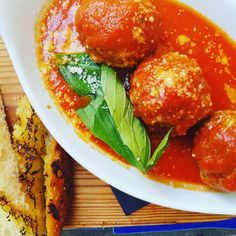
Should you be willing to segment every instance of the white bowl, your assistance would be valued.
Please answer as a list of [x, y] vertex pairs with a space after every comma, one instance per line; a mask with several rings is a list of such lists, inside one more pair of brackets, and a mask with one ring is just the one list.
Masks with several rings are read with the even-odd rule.
[[[45, 0], [0, 0], [0, 33], [5, 42], [21, 83], [34, 108], [48, 129], [65, 150], [79, 163], [92, 173], [109, 184], [129, 194], [152, 203], [172, 208], [190, 211], [206, 213], [229, 214], [236, 215], [236, 194], [231, 194], [208, 192], [200, 192], [181, 189], [176, 189], [170, 186], [164, 185], [148, 179], [144, 177], [137, 171], [133, 168], [126, 168], [115, 162], [87, 144], [82, 141], [76, 134], [73, 128], [56, 108], [53, 101], [48, 92], [45, 88], [40, 74], [36, 64], [34, 33], [34, 27], [37, 14]], [[236, 30], [235, 26], [236, 18], [236, 0], [184, 0], [182, 1], [192, 6], [210, 18], [219, 25], [236, 40]], [[52, 110], [47, 109], [47, 105], [52, 105]]]

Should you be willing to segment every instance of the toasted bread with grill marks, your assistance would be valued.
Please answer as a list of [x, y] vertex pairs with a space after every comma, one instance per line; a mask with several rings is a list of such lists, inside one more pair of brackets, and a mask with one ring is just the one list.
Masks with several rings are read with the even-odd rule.
[[42, 156], [46, 154], [45, 139], [47, 133], [46, 129], [31, 106], [27, 98], [25, 96], [20, 98], [16, 114], [17, 116], [17, 121], [14, 126], [14, 130], [12, 136], [13, 147], [19, 168], [19, 175], [22, 188], [26, 196], [25, 203], [29, 205], [29, 212], [32, 217], [38, 221], [37, 230], [40, 236], [45, 232], [45, 209], [44, 186], [44, 165]]
[[46, 205], [46, 224], [47, 232], [48, 236], [59, 236], [63, 228], [64, 223], [66, 215], [69, 198], [69, 160], [68, 156], [64, 151], [50, 135], [46, 140], [47, 154], [44, 158], [44, 165], [45, 185], [46, 189], [45, 193]]
[[60, 235], [62, 231], [67, 209], [69, 194], [69, 160], [68, 156], [52, 137], [46, 129], [31, 106], [27, 98], [23, 96], [19, 101], [17, 111], [17, 121], [14, 127], [12, 138], [12, 142], [5, 117], [4, 108], [0, 95], [0, 170], [0, 236], [20, 236], [24, 235], [28, 236], [43, 235], [46, 231], [48, 236], [55, 236]]

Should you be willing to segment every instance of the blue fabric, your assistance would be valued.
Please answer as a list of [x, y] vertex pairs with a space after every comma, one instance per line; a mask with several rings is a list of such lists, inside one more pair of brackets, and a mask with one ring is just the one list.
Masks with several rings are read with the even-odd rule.
[[[164, 225], [142, 226], [117, 227], [113, 229], [114, 234], [126, 234], [136, 233], [159, 232], [167, 232], [184, 230], [203, 229], [208, 229], [212, 228], [217, 229], [235, 229], [236, 231], [236, 218], [233, 218], [233, 219], [215, 222], [206, 222], [194, 223], [176, 224]], [[112, 187], [111, 188], [120, 205], [124, 212], [127, 216], [148, 205], [150, 203], [135, 198], [120, 191]]]
[[233, 218], [233, 219], [221, 221], [213, 222], [209, 222], [191, 223], [177, 224], [163, 225], [143, 226], [118, 227], [113, 229], [113, 233], [116, 234], [120, 235], [125, 234], [142, 233], [159, 232], [170, 232], [186, 230], [203, 229], [223, 229], [236, 230], [236, 218]]
[[119, 190], [112, 187], [111, 188], [115, 196], [124, 212], [127, 216], [130, 215], [140, 209], [148, 205], [149, 203], [138, 199], [124, 193]]

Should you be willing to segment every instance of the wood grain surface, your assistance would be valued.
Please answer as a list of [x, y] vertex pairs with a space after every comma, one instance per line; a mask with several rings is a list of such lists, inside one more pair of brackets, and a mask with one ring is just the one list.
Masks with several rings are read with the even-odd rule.
[[[125, 216], [108, 185], [94, 176], [79, 165], [72, 161], [72, 185], [73, 193], [71, 197], [71, 202], [65, 227], [70, 228], [106, 227], [130, 225], [164, 224], [190, 222], [197, 222], [221, 220], [229, 218], [229, 216], [211, 215], [184, 212], [153, 205], [150, 205], [140, 210], [131, 216]], [[13, 124], [15, 120], [15, 111], [18, 98], [24, 94], [20, 85], [4, 44], [0, 38], [0, 89], [2, 93], [8, 117], [9, 125]]]

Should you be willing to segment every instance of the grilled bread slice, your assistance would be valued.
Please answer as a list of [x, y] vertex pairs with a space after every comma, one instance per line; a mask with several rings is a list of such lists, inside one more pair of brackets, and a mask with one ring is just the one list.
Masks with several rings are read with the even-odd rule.
[[29, 213], [31, 217], [37, 221], [37, 231], [40, 236], [46, 231], [45, 226], [45, 209], [44, 186], [44, 176], [43, 171], [44, 165], [42, 156], [46, 154], [45, 139], [47, 133], [46, 129], [32, 108], [27, 98], [25, 96], [20, 99], [18, 103], [17, 114], [18, 121], [14, 126], [14, 130], [12, 136], [13, 143], [13, 147], [19, 168], [19, 175], [22, 188], [26, 195], [25, 199], [25, 203], [29, 206]]
[[46, 220], [47, 236], [57, 236], [61, 235], [61, 231], [62, 231], [66, 214], [69, 197], [69, 160], [68, 156], [64, 151], [52, 137], [48, 136], [46, 140], [47, 154], [44, 158], [44, 165], [45, 185], [46, 189], [45, 193], [46, 205]]
[[38, 231], [40, 235], [46, 231], [48, 236], [56, 236], [61, 234], [65, 220], [69, 194], [68, 191], [69, 188], [68, 183], [69, 169], [68, 156], [48, 132], [32, 108], [27, 98], [23, 96], [19, 101], [17, 110], [18, 122], [15, 124], [13, 134], [13, 146], [16, 153], [20, 174], [20, 178], [24, 191], [26, 191], [26, 202], [29, 204], [31, 211], [30, 215], [38, 220]]
[[19, 236], [23, 235], [30, 236], [37, 235], [37, 222], [31, 217], [27, 213], [29, 210], [29, 205], [25, 203], [25, 193], [21, 190], [22, 186], [19, 180], [19, 171], [17, 161], [14, 154], [11, 144], [10, 134], [8, 128], [5, 118], [5, 114], [2, 99], [0, 94], [0, 155], [0, 218], [0, 236]]
[[24, 235], [29, 236], [41, 235], [46, 232], [48, 236], [56, 236], [61, 234], [65, 218], [68, 201], [68, 188], [69, 165], [67, 155], [49, 134], [32, 108], [27, 98], [23, 97], [19, 100], [17, 112], [18, 121], [14, 126], [12, 138], [12, 145], [5, 117], [3, 104], [0, 95], [0, 166], [1, 170], [0, 175], [0, 236], [20, 236]]
[[13, 203], [9, 201], [3, 192], [0, 192], [0, 235], [3, 236], [32, 236], [37, 235], [37, 222], [36, 222], [28, 215], [22, 210], [20, 210], [20, 207], [13, 204]]
[[3, 101], [2, 103], [1, 93], [0, 95], [0, 149], [0, 191], [3, 191], [8, 198], [8, 200], [15, 204], [19, 206], [25, 207], [25, 195], [23, 191], [21, 189], [21, 185], [19, 181], [19, 174], [18, 165], [11, 144], [11, 140], [10, 135], [7, 124], [5, 118], [6, 118], [4, 110]]

